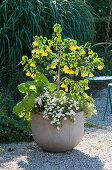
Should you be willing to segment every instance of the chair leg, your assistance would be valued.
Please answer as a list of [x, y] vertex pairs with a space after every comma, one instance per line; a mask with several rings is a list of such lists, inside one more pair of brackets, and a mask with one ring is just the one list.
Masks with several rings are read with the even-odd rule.
[[111, 87], [107, 87], [109, 88], [109, 98], [111, 110], [111, 115], [112, 113], [112, 109], [111, 96], [111, 92], [110, 91]]
[[108, 100], [109, 92], [109, 88], [108, 86], [107, 98], [106, 106], [103, 118], [103, 122], [105, 120], [105, 116], [107, 111], [108, 105]]

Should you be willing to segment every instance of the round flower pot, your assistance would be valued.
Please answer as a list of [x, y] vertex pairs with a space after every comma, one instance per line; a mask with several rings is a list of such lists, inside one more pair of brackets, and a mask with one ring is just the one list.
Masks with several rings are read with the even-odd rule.
[[71, 122], [69, 119], [65, 120], [63, 120], [63, 125], [61, 129], [59, 130], [52, 125], [50, 123], [46, 118], [43, 118], [42, 113], [32, 114], [31, 116], [31, 120], [32, 134], [35, 141], [41, 148], [49, 152], [64, 152], [73, 149], [81, 140], [83, 136], [84, 130], [84, 116], [83, 112], [78, 112], [75, 116], [75, 122]]

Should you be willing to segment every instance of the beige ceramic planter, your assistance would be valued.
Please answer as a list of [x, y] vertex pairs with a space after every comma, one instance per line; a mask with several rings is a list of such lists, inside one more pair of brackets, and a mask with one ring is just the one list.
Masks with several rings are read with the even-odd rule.
[[35, 141], [41, 148], [47, 151], [52, 152], [64, 152], [73, 149], [81, 140], [83, 136], [84, 128], [84, 116], [83, 112], [78, 112], [75, 117], [76, 121], [74, 123], [69, 120], [65, 120], [63, 121], [63, 125], [61, 129], [58, 131], [53, 125], [52, 126], [48, 120], [42, 117], [42, 114], [33, 114], [31, 117], [32, 134]]

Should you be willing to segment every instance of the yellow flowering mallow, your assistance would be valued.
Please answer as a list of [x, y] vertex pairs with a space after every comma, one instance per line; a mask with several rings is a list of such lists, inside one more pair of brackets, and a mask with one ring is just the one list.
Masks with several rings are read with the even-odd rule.
[[35, 46], [38, 46], [39, 45], [38, 42], [33, 42], [34, 47]]
[[75, 47], [74, 46], [70, 46], [70, 48], [68, 48], [72, 51], [75, 51]]
[[71, 70], [69, 72], [70, 75], [74, 74], [74, 72], [75, 71]]
[[85, 86], [85, 90], [91, 89], [89, 87], [89, 86]]
[[38, 52], [38, 50], [37, 49], [33, 49], [32, 52], [33, 54]]
[[74, 67], [72, 66], [74, 65], [70, 64], [70, 68]]
[[68, 66], [64, 66], [63, 71], [65, 71], [69, 69]]
[[63, 84], [62, 83], [61, 88], [65, 88], [65, 84]]
[[81, 60], [81, 57], [78, 57], [79, 60]]
[[82, 72], [81, 77], [87, 77], [87, 73], [83, 73]]
[[89, 55], [94, 53], [93, 52], [93, 51], [89, 49], [88, 53]]
[[22, 62], [20, 63], [23, 65], [26, 63]]
[[32, 74], [31, 76], [33, 79], [36, 78], [36, 74]]
[[100, 64], [98, 67], [98, 70], [102, 70], [103, 68], [102, 64], [101, 66]]
[[38, 55], [36, 55], [35, 58], [40, 59], [40, 56]]
[[47, 56], [47, 53], [45, 52], [41, 54], [44, 56]]
[[95, 74], [91, 73], [90, 72], [89, 77], [93, 77], [94, 75]]
[[26, 76], [31, 76], [31, 73], [28, 71], [26, 74]]
[[86, 53], [87, 52], [83, 51], [82, 57], [84, 57]]
[[51, 69], [56, 69], [56, 65], [51, 65]]
[[32, 67], [36, 67], [35, 63], [31, 63], [30, 66]]
[[65, 92], [68, 92], [68, 87], [66, 87], [65, 90]]
[[44, 53], [45, 51], [43, 49], [39, 52], [41, 53]]
[[75, 46], [74, 50], [75, 48], [75, 50], [81, 48], [79, 46]]
[[48, 47], [47, 50], [49, 52], [52, 50]]

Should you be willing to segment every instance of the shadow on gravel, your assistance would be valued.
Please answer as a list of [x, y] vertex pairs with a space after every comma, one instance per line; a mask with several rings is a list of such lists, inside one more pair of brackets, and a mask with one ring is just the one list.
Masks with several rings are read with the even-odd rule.
[[74, 169], [79, 170], [92, 170], [96, 169], [98, 170], [102, 170], [104, 165], [98, 157], [90, 157], [89, 155], [85, 155], [84, 153], [77, 150], [73, 150], [68, 152], [62, 153], [54, 153], [44, 152], [42, 149], [38, 148], [35, 144], [35, 146], [27, 148], [27, 153], [26, 151], [27, 157], [27, 164], [26, 162], [22, 160], [18, 162], [18, 168], [28, 170], [76, 170]]
[[[64, 153], [51, 153], [43, 151], [42, 149], [37, 146], [35, 142], [31, 142], [33, 143], [29, 143], [9, 144], [3, 144], [2, 147], [4, 147], [5, 151], [6, 152], [0, 152], [0, 169], [6, 170], [7, 169], [11, 169], [16, 170], [20, 169], [29, 170], [102, 170], [104, 166], [102, 162], [100, 161], [98, 157], [91, 157], [88, 155], [75, 149]], [[8, 152], [8, 148], [10, 147], [14, 150], [12, 152]], [[15, 147], [15, 148], [12, 147], [16, 146]]]

